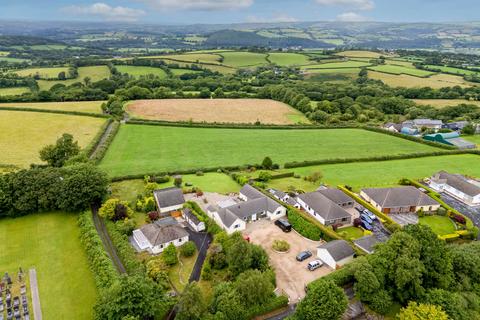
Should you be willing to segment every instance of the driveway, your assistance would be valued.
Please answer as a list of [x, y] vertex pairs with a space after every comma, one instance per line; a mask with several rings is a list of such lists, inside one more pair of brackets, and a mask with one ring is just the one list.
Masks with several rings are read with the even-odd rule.
[[[283, 291], [289, 296], [291, 305], [295, 303], [305, 296], [305, 286], [309, 283], [332, 272], [328, 267], [324, 266], [314, 271], [308, 271], [307, 266], [308, 262], [316, 259], [316, 248], [323, 242], [307, 240], [292, 230], [291, 232], [285, 233], [270, 220], [262, 220], [247, 224], [247, 228], [243, 233], [249, 236], [252, 243], [260, 245], [265, 249], [270, 258], [270, 263], [274, 268], [276, 273], [277, 287]], [[290, 245], [290, 251], [287, 253], [276, 253], [271, 247], [274, 240], [286, 240]], [[314, 256], [302, 262], [298, 262], [295, 258], [298, 253], [305, 250], [310, 250]]]
[[[472, 220], [473, 224], [477, 227], [480, 227], [480, 207], [473, 207], [469, 206], [447, 194], [443, 192], [441, 194], [442, 201], [443, 200], [449, 205]], [[478, 239], [479, 241], [480, 239], [480, 233]]]

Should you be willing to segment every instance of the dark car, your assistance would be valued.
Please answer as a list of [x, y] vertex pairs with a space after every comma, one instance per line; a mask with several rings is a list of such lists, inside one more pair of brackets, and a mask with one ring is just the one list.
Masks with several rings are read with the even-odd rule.
[[367, 230], [372, 231], [373, 229], [373, 227], [367, 222], [363, 220], [362, 221], [362, 227]]
[[300, 252], [296, 257], [296, 260], [300, 262], [305, 260], [311, 257], [312, 255], [313, 254], [309, 251], [304, 251]]
[[365, 214], [361, 214], [360, 216], [361, 220], [362, 220], [370, 224], [374, 223], [373, 222], [373, 221], [369, 216]]
[[290, 232], [292, 228], [291, 224], [286, 220], [284, 219], [279, 219], [275, 221], [275, 225], [276, 225], [285, 232]]

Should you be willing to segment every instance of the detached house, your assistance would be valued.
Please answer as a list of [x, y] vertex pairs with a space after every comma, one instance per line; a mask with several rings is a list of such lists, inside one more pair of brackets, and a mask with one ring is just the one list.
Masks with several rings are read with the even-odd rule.
[[413, 186], [402, 186], [404, 187], [388, 188], [374, 188], [362, 189], [360, 193], [361, 196], [378, 210], [386, 214], [395, 213], [415, 213], [421, 210], [425, 212], [432, 212], [436, 211], [440, 208], [440, 204]]
[[352, 223], [352, 217], [350, 213], [336, 203], [330, 199], [325, 195], [319, 192], [311, 192], [309, 193], [301, 194], [297, 197], [297, 201], [303, 209], [314, 217], [320, 222], [325, 225], [330, 225], [339, 224], [346, 225]]
[[185, 201], [185, 199], [182, 191], [180, 188], [173, 187], [169, 188], [157, 190], [153, 192], [154, 196], [158, 209], [160, 213], [166, 213], [181, 210]]
[[435, 190], [441, 192], [445, 192], [450, 195], [458, 199], [466, 204], [471, 206], [475, 206], [480, 205], [480, 182], [473, 180], [468, 179], [462, 175], [456, 174], [451, 174], [445, 171], [441, 171], [433, 175], [430, 179], [430, 187]]
[[136, 245], [142, 251], [147, 251], [152, 254], [160, 254], [166, 247], [172, 243], [176, 246], [180, 246], [188, 242], [189, 238], [188, 232], [178, 225], [172, 223], [162, 224], [161, 221], [157, 221], [157, 222], [145, 225], [140, 228], [133, 231], [133, 239]]

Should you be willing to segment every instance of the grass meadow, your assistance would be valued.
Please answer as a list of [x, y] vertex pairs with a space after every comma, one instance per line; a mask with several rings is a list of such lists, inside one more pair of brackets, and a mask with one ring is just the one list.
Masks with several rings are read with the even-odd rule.
[[305, 55], [297, 53], [296, 53], [273, 52], [268, 54], [268, 60], [272, 63], [273, 63], [277, 64], [281, 66], [300, 65], [304, 65], [309, 63], [310, 62], [309, 58]]
[[22, 167], [26, 167], [33, 163], [40, 163], [38, 151], [46, 145], [54, 143], [63, 133], [69, 133], [73, 135], [81, 147], [85, 147], [95, 136], [106, 119], [81, 116], [31, 112], [0, 110], [0, 137], [0, 163], [16, 165]]
[[40, 78], [45, 79], [57, 79], [60, 72], [65, 72], [65, 74], [68, 74], [68, 67], [50, 67], [48, 68], [32, 68], [17, 70], [13, 70], [12, 73], [15, 73], [20, 76], [25, 77], [38, 75]]
[[467, 70], [459, 68], [444, 66], [430, 65], [426, 65], [425, 67], [432, 70], [440, 70], [443, 72], [451, 73], [461, 75], [470, 75], [479, 74], [478, 72], [470, 70]]
[[70, 79], [62, 81], [58, 80], [54, 81], [42, 80], [38, 80], [37, 82], [39, 86], [40, 90], [48, 90], [56, 84], [63, 84], [67, 86], [77, 82], [83, 82], [86, 77], [90, 78], [90, 81], [93, 82], [99, 81], [104, 79], [108, 79], [110, 76], [110, 71], [107, 66], [89, 66], [85, 67], [78, 67], [78, 77], [74, 79]]
[[436, 89], [447, 87], [457, 86], [464, 87], [469, 87], [473, 85], [472, 83], [465, 81], [462, 77], [453, 75], [445, 74], [436, 74], [431, 76], [427, 78], [422, 78], [405, 74], [397, 75], [380, 72], [373, 71], [369, 71], [368, 76], [369, 78], [382, 81], [386, 84], [392, 87], [405, 87], [409, 88], [420, 87], [430, 87]]
[[262, 53], [245, 52], [239, 51], [238, 52], [234, 51], [235, 52], [224, 52], [220, 54], [224, 57], [223, 64], [225, 65], [235, 67], [243, 67], [256, 66], [263, 65], [268, 63], [266, 59], [267, 55]]
[[20, 95], [24, 93], [30, 92], [30, 88], [26, 87], [13, 87], [11, 88], [0, 88], [0, 96], [13, 95]]
[[101, 104], [106, 101], [73, 101], [71, 102], [27, 102], [5, 103], [0, 103], [0, 107], [22, 108], [26, 107], [36, 109], [43, 109], [61, 111], [73, 111], [95, 113], [102, 113]]
[[394, 65], [379, 65], [377, 66], [373, 66], [368, 68], [371, 70], [386, 73], [398, 75], [404, 74], [419, 77], [426, 77], [430, 76], [434, 74], [434, 72], [422, 70], [419, 69], [402, 66]]
[[310, 69], [331, 69], [352, 68], [358, 68], [367, 66], [371, 65], [371, 64], [367, 62], [357, 61], [346, 61], [344, 62], [334, 62], [319, 64], [314, 64], [301, 67], [301, 69], [308, 69], [310, 72]]
[[100, 166], [113, 176], [191, 169], [261, 163], [265, 156], [270, 156], [274, 162], [282, 165], [289, 161], [295, 161], [361, 157], [428, 152], [438, 150], [433, 147], [378, 133], [356, 129], [289, 130], [267, 129], [228, 129], [194, 128], [135, 125], [122, 125]]
[[20, 266], [26, 271], [33, 267], [37, 270], [37, 275], [43, 319], [56, 319], [89, 320], [93, 318], [93, 308], [97, 295], [94, 280], [89, 268], [85, 252], [79, 240], [79, 230], [77, 226], [77, 215], [56, 212], [52, 213], [41, 213], [13, 219], [0, 219], [0, 272], [17, 273]]
[[168, 77], [166, 73], [163, 69], [154, 67], [142, 66], [132, 66], [122, 65], [118, 65], [114, 67], [121, 73], [126, 73], [130, 75], [130, 76], [137, 77], [137, 78], [142, 76], [153, 75], [157, 76], [163, 79]]

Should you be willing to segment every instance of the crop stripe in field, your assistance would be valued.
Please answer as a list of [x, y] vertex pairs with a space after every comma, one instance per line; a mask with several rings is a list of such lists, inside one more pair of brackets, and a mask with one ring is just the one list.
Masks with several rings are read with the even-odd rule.
[[12, 107], [0, 106], [0, 110], [10, 111], [27, 112], [49, 113], [58, 114], [70, 115], [81, 116], [86, 116], [100, 118], [109, 118], [110, 116], [105, 114], [95, 113], [85, 112], [75, 111], [57, 110], [43, 109], [24, 107]]

